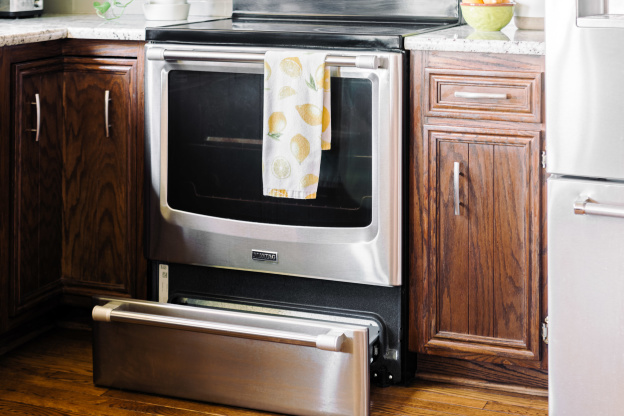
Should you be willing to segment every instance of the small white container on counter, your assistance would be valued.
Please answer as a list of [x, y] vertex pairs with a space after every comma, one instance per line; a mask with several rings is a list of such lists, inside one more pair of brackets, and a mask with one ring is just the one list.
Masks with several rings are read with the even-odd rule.
[[162, 21], [167, 20], [186, 20], [188, 17], [190, 6], [186, 0], [148, 0], [143, 5], [144, 15], [147, 20], [158, 20]]
[[544, 30], [544, 19], [545, 11], [544, 2], [547, 0], [516, 0], [514, 22], [518, 29], [539, 30]]

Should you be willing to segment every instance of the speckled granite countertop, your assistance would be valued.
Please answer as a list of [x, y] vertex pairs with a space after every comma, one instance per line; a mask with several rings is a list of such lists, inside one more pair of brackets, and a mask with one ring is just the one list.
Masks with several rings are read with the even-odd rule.
[[[146, 21], [142, 15], [126, 15], [117, 20], [106, 21], [94, 15], [45, 15], [41, 17], [8, 20], [0, 19], [0, 46], [5, 46], [67, 38], [114, 40], [145, 40], [145, 28], [180, 23], [187, 21]], [[469, 52], [503, 53], [535, 55], [544, 55], [545, 48], [543, 31], [518, 30], [515, 26], [509, 25], [500, 32], [476, 32], [467, 25], [457, 27], [405, 38], [405, 49]], [[214, 19], [219, 17], [201, 16], [189, 16], [189, 22]]]
[[433, 50], [442, 51], [465, 52], [499, 53], [533, 55], [545, 55], [544, 31], [520, 30], [511, 24], [499, 32], [478, 32], [466, 25], [405, 38], [405, 48], [412, 50]]
[[95, 15], [80, 14], [82, 15], [45, 15], [41, 17], [17, 19], [0, 19], [0, 46], [6, 46], [68, 38], [114, 40], [145, 40], [145, 28], [150, 27], [170, 25], [178, 23], [208, 20], [215, 17], [203, 16], [189, 16], [189, 20], [181, 21], [148, 21], [141, 15], [126, 15], [119, 19], [107, 21]]

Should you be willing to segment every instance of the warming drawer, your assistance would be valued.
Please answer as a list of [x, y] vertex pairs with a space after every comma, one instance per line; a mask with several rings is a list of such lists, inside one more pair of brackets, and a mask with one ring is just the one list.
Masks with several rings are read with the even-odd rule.
[[334, 316], [311, 315], [312, 319], [123, 299], [98, 297], [93, 310], [94, 326], [94, 347], [93, 351], [94, 381], [96, 385], [178, 397], [296, 415], [369, 415], [369, 363], [372, 346], [378, 335], [380, 327], [337, 322]]

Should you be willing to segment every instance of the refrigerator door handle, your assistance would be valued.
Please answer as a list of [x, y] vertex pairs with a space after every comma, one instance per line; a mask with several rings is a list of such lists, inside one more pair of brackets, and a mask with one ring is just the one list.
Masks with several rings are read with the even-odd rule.
[[574, 213], [577, 215], [593, 215], [624, 218], [624, 206], [601, 204], [592, 202], [590, 198], [582, 195], [574, 204]]

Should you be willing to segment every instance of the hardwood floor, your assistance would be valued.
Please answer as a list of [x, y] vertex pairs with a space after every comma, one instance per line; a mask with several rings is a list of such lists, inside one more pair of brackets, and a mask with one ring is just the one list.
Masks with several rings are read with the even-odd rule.
[[[0, 357], [0, 415], [42, 415], [49, 416], [72, 415], [134, 416], [141, 415], [188, 415], [259, 416], [272, 414], [211, 404], [95, 387], [92, 382], [91, 333], [85, 330], [67, 329], [58, 329], [33, 340], [24, 346]], [[444, 416], [449, 415], [484, 416], [519, 415], [539, 416], [548, 414], [547, 398], [500, 392], [417, 380], [408, 387], [373, 388], [371, 400], [372, 415]]]

